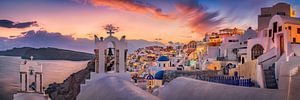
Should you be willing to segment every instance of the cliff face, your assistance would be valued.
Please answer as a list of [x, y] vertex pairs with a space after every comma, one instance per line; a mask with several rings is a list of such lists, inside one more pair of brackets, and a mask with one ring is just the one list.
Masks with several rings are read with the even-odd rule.
[[87, 66], [86, 68], [79, 71], [70, 75], [63, 83], [56, 83], [50, 84], [48, 88], [47, 88], [45, 92], [47, 93], [52, 100], [76, 100], [76, 98], [80, 91], [80, 84], [84, 84], [85, 80], [86, 79], [90, 78], [90, 72], [94, 72], [95, 70], [95, 66], [94, 68], [95, 63], [93, 59], [92, 61], [88, 62]]

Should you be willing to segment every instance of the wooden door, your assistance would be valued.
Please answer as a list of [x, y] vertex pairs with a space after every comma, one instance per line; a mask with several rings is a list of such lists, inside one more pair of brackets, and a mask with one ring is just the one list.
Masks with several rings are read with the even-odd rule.
[[281, 56], [284, 52], [284, 39], [282, 34], [280, 37], [280, 54]]

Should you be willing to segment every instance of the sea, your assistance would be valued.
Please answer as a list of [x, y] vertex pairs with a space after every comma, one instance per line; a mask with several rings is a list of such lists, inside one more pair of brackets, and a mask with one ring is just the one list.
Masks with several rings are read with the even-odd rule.
[[[20, 65], [24, 60], [19, 57], [0, 56], [0, 100], [12, 100], [13, 98], [13, 94], [20, 90], [20, 86], [19, 75]], [[78, 71], [85, 68], [88, 62], [89, 61], [76, 61], [56, 60], [35, 60], [43, 65], [43, 80], [44, 84], [43, 84], [46, 89], [48, 85], [54, 82], [58, 83], [62, 83], [69, 75]]]

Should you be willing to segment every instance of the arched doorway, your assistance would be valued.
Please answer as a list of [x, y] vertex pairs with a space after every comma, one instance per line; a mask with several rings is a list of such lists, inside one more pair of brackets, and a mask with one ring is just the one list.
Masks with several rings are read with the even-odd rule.
[[259, 44], [257, 44], [253, 46], [251, 50], [251, 56], [252, 60], [257, 59], [261, 54], [262, 56], [264, 49], [262, 48], [264, 47]]

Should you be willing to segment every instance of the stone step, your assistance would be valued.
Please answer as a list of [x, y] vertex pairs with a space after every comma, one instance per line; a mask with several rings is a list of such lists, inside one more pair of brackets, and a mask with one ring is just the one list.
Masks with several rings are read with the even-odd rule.
[[273, 89], [277, 89], [278, 88], [277, 84], [274, 70], [270, 69], [266, 70], [264, 70], [265, 80], [266, 88]]

